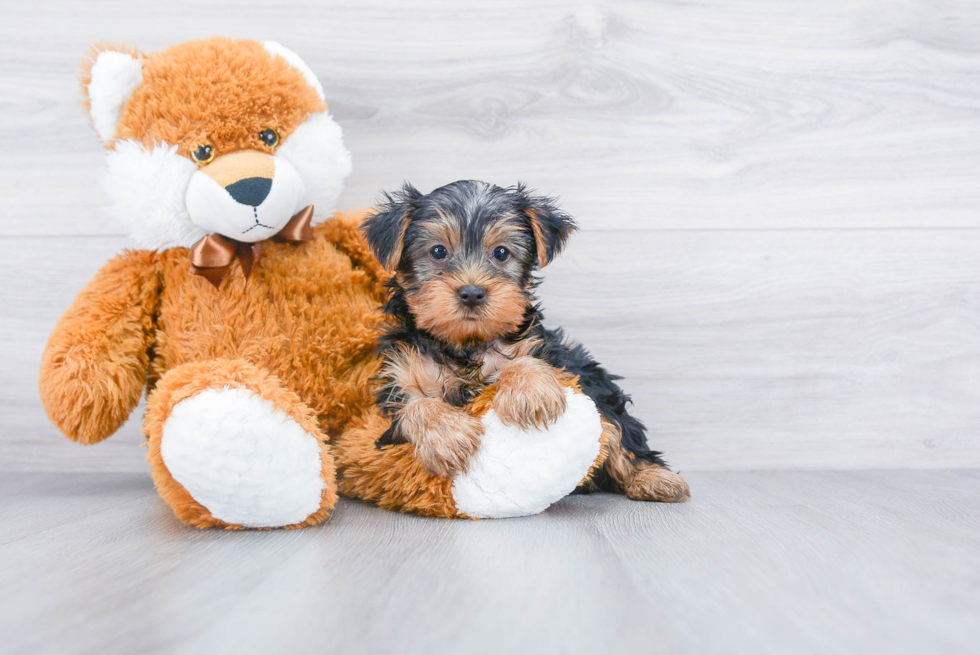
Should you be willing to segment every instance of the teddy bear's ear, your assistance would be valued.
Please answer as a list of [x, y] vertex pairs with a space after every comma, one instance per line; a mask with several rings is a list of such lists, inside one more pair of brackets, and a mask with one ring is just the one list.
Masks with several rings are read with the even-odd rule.
[[325, 101], [323, 89], [321, 84], [313, 72], [301, 58], [294, 52], [286, 48], [277, 42], [271, 41], [267, 41], [263, 43], [265, 50], [274, 57], [278, 56], [285, 60], [290, 66], [301, 72], [307, 82], [316, 92], [321, 100]]
[[373, 253], [386, 271], [393, 272], [398, 266], [404, 243], [404, 238], [414, 204], [423, 195], [413, 186], [406, 182], [402, 189], [392, 194], [384, 193], [385, 200], [376, 212], [367, 218], [361, 228]]
[[518, 184], [516, 190], [524, 213], [529, 219], [537, 250], [538, 266], [544, 267], [560, 254], [570, 234], [577, 229], [573, 218], [558, 208], [556, 200], [545, 196], [536, 196], [522, 184]]
[[82, 73], [80, 79], [87, 106], [95, 129], [104, 142], [110, 142], [113, 138], [125, 103], [142, 81], [143, 55], [137, 49], [125, 46], [96, 45], [82, 62]]

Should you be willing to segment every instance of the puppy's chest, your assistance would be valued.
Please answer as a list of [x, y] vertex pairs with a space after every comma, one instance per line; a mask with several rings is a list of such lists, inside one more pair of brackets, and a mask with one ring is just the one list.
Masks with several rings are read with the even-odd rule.
[[522, 341], [515, 344], [507, 344], [496, 342], [466, 357], [440, 358], [428, 357], [429, 370], [435, 374], [431, 390], [436, 393], [426, 395], [438, 395], [452, 405], [462, 407], [469, 403], [481, 392], [494, 382], [502, 370], [516, 357], [528, 354], [533, 344]]
[[467, 404], [495, 380], [503, 364], [494, 354], [481, 353], [474, 357], [465, 359], [457, 358], [447, 361], [431, 360], [431, 365], [439, 382], [434, 391], [451, 405], [462, 407]]

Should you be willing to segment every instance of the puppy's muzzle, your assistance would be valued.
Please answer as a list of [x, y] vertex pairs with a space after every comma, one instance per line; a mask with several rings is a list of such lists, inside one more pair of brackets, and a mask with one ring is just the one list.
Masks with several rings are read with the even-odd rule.
[[475, 285], [466, 285], [459, 289], [457, 294], [461, 302], [469, 308], [475, 308], [484, 304], [487, 295], [485, 288]]

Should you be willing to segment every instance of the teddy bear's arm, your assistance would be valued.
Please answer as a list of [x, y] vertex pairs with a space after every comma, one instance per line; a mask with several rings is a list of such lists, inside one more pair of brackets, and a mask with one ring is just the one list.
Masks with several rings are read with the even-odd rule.
[[154, 341], [154, 318], [161, 295], [156, 253], [145, 251], [128, 251], [107, 263], [79, 294], [57, 324], [43, 353], [39, 381], [41, 399], [49, 418], [69, 439], [85, 444], [92, 444], [107, 438], [120, 427], [138, 403], [145, 385], [150, 349]]
[[356, 266], [362, 269], [377, 283], [383, 294], [383, 284], [389, 276], [373, 254], [364, 236], [360, 231], [360, 227], [366, 217], [371, 213], [367, 210], [355, 210], [335, 213], [332, 218], [323, 225], [325, 237], [331, 243], [340, 251], [346, 254]]

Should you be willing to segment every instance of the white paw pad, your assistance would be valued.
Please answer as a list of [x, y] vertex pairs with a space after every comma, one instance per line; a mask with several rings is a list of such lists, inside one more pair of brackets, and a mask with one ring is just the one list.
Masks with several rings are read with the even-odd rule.
[[320, 448], [315, 438], [300, 427], [298, 423], [271, 402], [245, 389], [226, 388], [208, 390], [179, 402], [173, 409], [163, 428], [161, 451], [164, 462], [174, 479], [216, 518], [228, 523], [252, 527], [279, 527], [299, 523], [318, 510], [324, 485], [321, 473]]
[[589, 397], [566, 388], [567, 411], [545, 430], [527, 430], [503, 424], [491, 409], [483, 418], [484, 434], [479, 452], [472, 458], [469, 472], [453, 479], [453, 495], [458, 511], [474, 518], [497, 518], [523, 516], [539, 513], [574, 490], [587, 474], [600, 453], [601, 420], [595, 405]]

